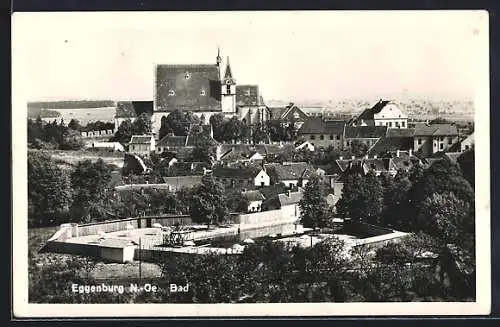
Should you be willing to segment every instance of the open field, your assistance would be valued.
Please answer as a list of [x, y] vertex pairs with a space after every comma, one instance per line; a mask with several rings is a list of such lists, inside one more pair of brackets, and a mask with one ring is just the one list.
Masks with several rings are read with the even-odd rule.
[[113, 122], [115, 114], [116, 108], [114, 107], [105, 107], [101, 108], [88, 108], [66, 109], [51, 109], [51, 111], [56, 111], [62, 114], [58, 117], [51, 117], [43, 118], [43, 109], [41, 112], [41, 116], [43, 121], [50, 122], [55, 119], [59, 122], [62, 118], [67, 124], [73, 119], [79, 120], [80, 124], [85, 125], [90, 122], [97, 121], [109, 122]]
[[96, 161], [100, 158], [106, 163], [115, 165], [120, 168], [123, 167], [124, 161], [124, 154], [119, 152], [99, 151], [100, 152], [82, 150], [76, 151], [71, 151], [55, 150], [53, 151], [46, 151], [56, 160], [64, 161], [69, 164], [73, 165], [81, 161], [88, 159], [92, 161]]

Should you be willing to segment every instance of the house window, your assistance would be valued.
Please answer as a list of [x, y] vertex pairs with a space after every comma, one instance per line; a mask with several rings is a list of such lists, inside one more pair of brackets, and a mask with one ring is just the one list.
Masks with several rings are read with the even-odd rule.
[[135, 150], [135, 146], [133, 144], [132, 146], [132, 150]]
[[405, 125], [405, 122], [403, 122], [405, 121], [401, 122], [401, 125], [404, 129]]
[[315, 135], [311, 135], [310, 138], [311, 140], [315, 140]]
[[265, 186], [265, 182], [261, 182], [261, 186]]
[[440, 140], [441, 142], [444, 141], [444, 137], [440, 137]]
[[330, 135], [330, 140], [333, 140], [334, 138], [334, 136], [332, 135]]
[[450, 137], [448, 139], [448, 144], [452, 145], [451, 144], [453, 143], [453, 139], [454, 138]]
[[443, 151], [443, 143], [440, 143], [439, 147], [441, 151], [442, 149]]
[[171, 91], [170, 89], [168, 95], [170, 96], [174, 96], [175, 95], [175, 91], [171, 89]]
[[420, 137], [418, 140], [418, 145], [421, 145], [422, 144], [422, 140]]
[[324, 135], [320, 135], [320, 140], [323, 140], [324, 139]]
[[340, 140], [340, 135], [336, 135], [336, 140]]
[[388, 125], [390, 127], [392, 127], [392, 122], [389, 122]]
[[469, 145], [465, 145], [465, 150], [469, 150]]

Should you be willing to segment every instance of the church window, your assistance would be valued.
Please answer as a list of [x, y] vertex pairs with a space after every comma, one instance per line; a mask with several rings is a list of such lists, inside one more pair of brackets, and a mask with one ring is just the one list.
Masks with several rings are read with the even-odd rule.
[[227, 94], [231, 94], [231, 86], [230, 85], [226, 85], [226, 92]]
[[205, 96], [206, 94], [205, 90], [203, 88], [200, 93], [201, 96]]
[[185, 79], [189, 79], [191, 76], [189, 72], [186, 72], [185, 75]]
[[171, 91], [170, 89], [168, 95], [170, 96], [174, 96], [175, 95], [175, 91], [171, 89]]

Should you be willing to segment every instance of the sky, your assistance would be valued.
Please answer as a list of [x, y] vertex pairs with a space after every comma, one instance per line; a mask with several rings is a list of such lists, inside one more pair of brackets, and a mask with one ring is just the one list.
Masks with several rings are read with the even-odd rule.
[[488, 45], [484, 42], [480, 45], [478, 35], [487, 34], [487, 15], [483, 12], [319, 12], [246, 12], [108, 13], [16, 13], [13, 17], [13, 65], [19, 65], [17, 80], [29, 101], [87, 99], [134, 100], [152, 100], [154, 93], [154, 64], [214, 64], [218, 45], [225, 62], [229, 55], [233, 75], [239, 84], [258, 84], [265, 100], [302, 101], [323, 101], [356, 98], [411, 96], [433, 96], [457, 99], [472, 99], [477, 83], [477, 68], [480, 61], [488, 60]]

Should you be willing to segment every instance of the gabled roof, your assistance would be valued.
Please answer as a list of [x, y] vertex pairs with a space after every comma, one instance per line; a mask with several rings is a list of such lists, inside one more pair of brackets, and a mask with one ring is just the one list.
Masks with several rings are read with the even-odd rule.
[[[189, 131], [186, 141], [186, 146], [196, 146], [200, 144], [201, 140], [201, 138], [206, 138], [211, 144], [216, 145], [217, 143], [214, 138], [213, 140], [212, 133], [212, 126], [210, 125], [193, 125], [195, 124], [191, 125]], [[200, 129], [201, 126], [201, 131]]]
[[187, 136], [183, 136], [165, 135], [161, 140], [157, 142], [156, 146], [159, 147], [182, 147], [186, 146], [187, 140]]
[[459, 158], [463, 153], [461, 152], [447, 152], [443, 154], [444, 156], [445, 157], [451, 161], [451, 162], [455, 164], [457, 163]]
[[363, 170], [365, 174], [369, 172], [371, 170], [373, 170], [377, 172], [382, 172], [393, 171], [397, 170], [391, 158], [370, 158], [366, 159], [363, 159]]
[[254, 165], [249, 166], [235, 167], [216, 167], [213, 171], [213, 176], [220, 178], [229, 178], [244, 179], [248, 179], [255, 178], [262, 170], [262, 166]]
[[286, 144], [282, 145], [274, 144], [221, 144], [220, 146], [221, 160], [227, 160], [231, 158], [247, 157], [256, 152], [257, 152], [264, 156], [271, 154], [281, 153], [294, 150], [293, 144]]
[[299, 192], [291, 192], [288, 194], [279, 194], [278, 196], [281, 206], [296, 204], [300, 202], [304, 195], [303, 192], [297, 191]]
[[403, 155], [399, 157], [394, 157], [393, 156], [392, 161], [397, 171], [398, 170], [408, 170], [414, 166], [420, 164], [420, 160], [419, 158], [412, 155], [411, 157], [407, 155]]
[[280, 120], [282, 116], [282, 114], [288, 109], [285, 107], [270, 107], [268, 108], [270, 115], [270, 120]]
[[387, 131], [387, 126], [345, 126], [345, 138], [350, 138], [354, 139], [359, 138], [380, 138], [385, 136]]
[[151, 144], [151, 141], [155, 138], [151, 135], [133, 135], [129, 144]]
[[211, 165], [207, 163], [203, 162], [176, 162], [172, 164], [172, 166], [168, 169], [175, 170], [176, 174], [180, 176], [182, 175], [187, 176], [194, 175], [203, 175], [205, 171], [205, 169], [207, 169], [211, 168]]
[[259, 106], [264, 104], [260, 102], [261, 98], [259, 93], [259, 89], [258, 85], [236, 85], [236, 106]]
[[340, 120], [333, 120], [325, 119], [322, 117], [313, 116], [308, 118], [301, 127], [298, 132], [300, 134], [335, 134], [340, 135], [344, 133], [344, 129], [347, 122]]
[[219, 73], [217, 65], [200, 65], [157, 65], [156, 70], [155, 92], [157, 111], [172, 111], [176, 109], [192, 111], [221, 111], [221, 89]]
[[139, 116], [143, 113], [147, 113], [150, 116], [153, 112], [153, 101], [118, 101], [116, 105], [115, 118], [134, 118]]
[[413, 149], [414, 142], [413, 137], [383, 137], [378, 140], [374, 145], [369, 148], [367, 155], [378, 155], [384, 152], [391, 152], [399, 150], [406, 150]]
[[249, 201], [261, 201], [265, 200], [265, 198], [263, 194], [260, 191], [256, 190], [249, 190], [251, 191], [246, 191], [242, 192], [242, 195]]
[[264, 164], [265, 169], [270, 172], [273, 171], [276, 175], [279, 181], [288, 180], [308, 179], [315, 174], [315, 169], [310, 164], [303, 162], [295, 162], [291, 163], [284, 164], [274, 163]]
[[425, 124], [415, 124], [415, 136], [453, 136], [458, 135], [458, 130], [456, 125], [452, 124], [433, 124], [429, 125]]
[[387, 130], [386, 137], [388, 138], [392, 138], [409, 137], [413, 138], [413, 137], [415, 133], [415, 129], [413, 128], [388, 128]]
[[379, 100], [372, 108], [366, 109], [361, 113], [358, 117], [359, 120], [364, 119], [369, 120], [373, 120], [374, 118], [374, 114], [376, 114], [380, 112], [390, 101], [384, 100]]

